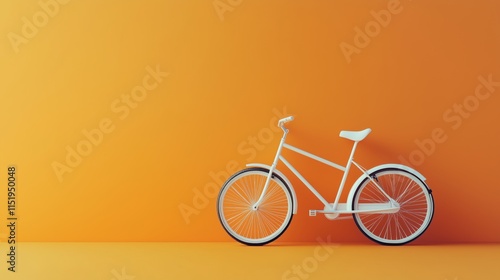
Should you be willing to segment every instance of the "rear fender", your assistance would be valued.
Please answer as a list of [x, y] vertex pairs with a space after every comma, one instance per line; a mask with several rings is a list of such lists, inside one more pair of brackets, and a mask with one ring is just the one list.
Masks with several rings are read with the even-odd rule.
[[372, 174], [377, 171], [385, 169], [392, 168], [403, 170], [413, 174], [414, 175], [418, 178], [425, 184], [425, 182], [426, 178], [420, 173], [414, 169], [405, 165], [399, 164], [384, 164], [372, 168], [366, 171], [366, 173], [367, 174], [362, 174], [352, 186], [349, 192], [347, 200], [347, 209], [352, 209], [353, 198], [358, 187], [367, 177], [368, 179], [367, 173], [368, 175]]

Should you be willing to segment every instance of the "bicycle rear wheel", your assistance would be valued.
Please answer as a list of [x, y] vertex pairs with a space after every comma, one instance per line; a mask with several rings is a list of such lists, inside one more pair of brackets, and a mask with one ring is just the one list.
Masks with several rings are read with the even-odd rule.
[[[367, 237], [376, 242], [386, 245], [402, 245], [414, 240], [422, 234], [428, 227], [432, 219], [434, 211], [434, 204], [431, 190], [416, 176], [408, 171], [395, 168], [389, 168], [376, 171], [370, 175], [389, 196], [399, 203], [400, 207], [399, 211], [395, 213], [354, 213], [353, 216], [357, 226]], [[366, 178], [357, 188], [354, 196], [352, 208], [355, 210], [359, 209], [359, 204], [364, 203], [387, 203], [388, 199], [370, 179]]]
[[218, 214], [221, 224], [229, 235], [239, 242], [248, 245], [263, 245], [275, 240], [285, 231], [292, 219], [293, 203], [291, 192], [285, 182], [277, 175], [272, 176], [266, 193], [258, 209], [254, 210], [252, 208], [259, 198], [263, 190], [269, 171], [263, 168], [248, 168], [235, 174], [226, 181], [221, 190], [218, 198], [217, 205]]

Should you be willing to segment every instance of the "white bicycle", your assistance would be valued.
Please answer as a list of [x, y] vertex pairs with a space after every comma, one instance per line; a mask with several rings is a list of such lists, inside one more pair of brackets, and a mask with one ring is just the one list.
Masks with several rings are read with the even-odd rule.
[[[294, 119], [290, 116], [279, 120], [278, 125], [284, 133], [271, 166], [257, 163], [247, 164], [247, 168], [234, 174], [224, 183], [218, 197], [217, 205], [218, 215], [223, 227], [232, 238], [246, 245], [264, 245], [277, 239], [288, 227], [298, 207], [296, 194], [290, 182], [276, 167], [279, 161], [284, 163], [324, 205], [323, 209], [309, 210], [309, 215], [324, 214], [326, 218], [332, 220], [341, 218], [340, 214], [352, 214], [358, 228], [370, 239], [384, 245], [401, 245], [413, 241], [427, 229], [433, 217], [434, 207], [432, 192], [425, 183], [425, 177], [411, 167], [399, 164], [385, 164], [366, 170], [353, 160], [357, 144], [370, 133], [371, 129], [359, 131], [341, 131], [339, 136], [355, 142], [345, 167], [285, 143], [289, 130], [285, 128], [284, 124]], [[344, 172], [334, 203], [329, 203], [281, 154], [283, 147]], [[346, 203], [338, 203], [352, 163], [363, 173], [352, 186], [349, 192]]]

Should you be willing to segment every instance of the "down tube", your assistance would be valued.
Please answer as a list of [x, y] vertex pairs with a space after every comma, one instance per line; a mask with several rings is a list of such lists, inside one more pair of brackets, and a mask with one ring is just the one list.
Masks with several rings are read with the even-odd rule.
[[319, 193], [300, 173], [282, 156], [280, 154], [279, 158], [287, 167], [288, 168], [301, 180], [316, 197], [326, 206], [324, 207], [330, 208], [330, 205]]

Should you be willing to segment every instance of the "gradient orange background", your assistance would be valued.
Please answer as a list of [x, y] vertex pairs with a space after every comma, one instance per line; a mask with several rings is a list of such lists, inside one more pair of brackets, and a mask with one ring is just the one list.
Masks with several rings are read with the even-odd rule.
[[[348, 63], [340, 48], [342, 42], [354, 45], [355, 30], [374, 20], [372, 12], [387, 9], [389, 1], [234, 1], [219, 0], [231, 8], [219, 16], [213, 1], [72, 1], [59, 7], [59, 11], [15, 52], [7, 34], [22, 34], [23, 17], [30, 19], [42, 9], [36, 0], [23, 1], [3, 1], [0, 5], [0, 46], [1, 108], [0, 179], [6, 185], [6, 166], [15, 165], [18, 170], [18, 236], [20, 241], [231, 241], [218, 222], [213, 194], [193, 204], [195, 193], [213, 189], [211, 172], [223, 175], [226, 169], [240, 169], [249, 161], [271, 163], [280, 135], [277, 131], [254, 147], [249, 140], [268, 131], [277, 111], [296, 116], [290, 127], [289, 143], [343, 164], [350, 150], [351, 142], [337, 137], [340, 130], [371, 127], [373, 131], [360, 145], [356, 158], [365, 167], [407, 159], [418, 147], [415, 142], [431, 137], [434, 129], [441, 129], [447, 138], [415, 168], [426, 176], [435, 198], [435, 217], [429, 229], [417, 242], [426, 243], [469, 242], [500, 242], [498, 200], [500, 189], [496, 182], [500, 157], [499, 86], [466, 117], [454, 112], [454, 104], [461, 104], [474, 93], [480, 76], [500, 82], [500, 1], [399, 1], [399, 11]], [[369, 242], [356, 228], [353, 221], [329, 221], [322, 217], [307, 217], [308, 210], [323, 207], [291, 173], [284, 170], [291, 180], [298, 194], [299, 212], [280, 241], [313, 241], [318, 236], [331, 235], [336, 242]], [[98, 128], [101, 121], [109, 119], [114, 127], [81, 163], [59, 181], [52, 167], [53, 162], [64, 163], [68, 146], [74, 148], [86, 138], [81, 132]], [[147, 66], [170, 74], [123, 119], [110, 106], [123, 95], [127, 95], [148, 76]], [[296, 155], [287, 155], [288, 159], [331, 201], [341, 174]], [[6, 221], [6, 190], [0, 191], [0, 220]], [[185, 220], [179, 208], [192, 207], [197, 212]], [[348, 182], [352, 184], [359, 174], [354, 172]]]

